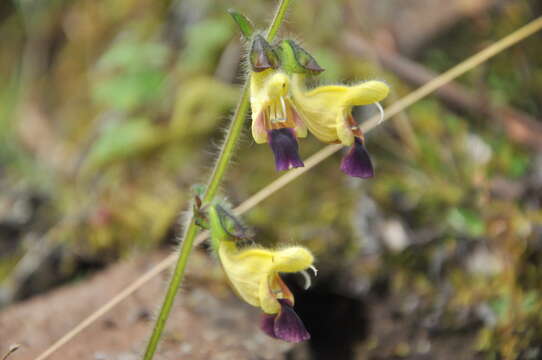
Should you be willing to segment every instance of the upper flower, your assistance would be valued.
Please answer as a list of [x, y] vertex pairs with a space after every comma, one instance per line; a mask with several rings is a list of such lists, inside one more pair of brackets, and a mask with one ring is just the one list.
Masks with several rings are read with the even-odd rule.
[[283, 72], [278, 69], [280, 61], [275, 51], [265, 40], [261, 35], [255, 35], [250, 52], [250, 60], [252, 71], [250, 79], [250, 100], [252, 112], [252, 135], [257, 143], [269, 143], [274, 153], [277, 171], [303, 166], [298, 151], [297, 137], [303, 137], [307, 136], [307, 130], [293, 104], [289, 95], [289, 77]]
[[259, 144], [269, 142], [268, 133], [273, 130], [285, 128], [293, 129], [297, 138], [307, 136], [307, 129], [301, 120], [297, 110], [293, 106], [292, 101], [289, 95], [290, 79], [285, 73], [271, 69], [268, 69], [261, 72], [256, 72], [252, 73], [250, 81], [250, 98], [252, 113], [252, 134], [255, 141]]
[[361, 132], [351, 113], [354, 106], [369, 105], [383, 100], [389, 94], [389, 87], [383, 82], [374, 80], [360, 83], [352, 86], [338, 85], [321, 86], [311, 90], [306, 90], [304, 76], [300, 74], [293, 74], [291, 84], [291, 89], [294, 102], [309, 130], [320, 140], [328, 143], [339, 142], [347, 146], [353, 145], [355, 136], [362, 137]]
[[376, 104], [381, 108], [378, 102], [384, 99], [389, 93], [389, 88], [384, 82], [374, 80], [360, 83], [352, 86], [338, 85], [321, 86], [308, 91], [305, 86], [305, 75], [314, 75], [324, 71], [312, 56], [292, 40], [285, 40], [273, 47], [257, 34], [253, 39], [250, 54], [250, 59], [252, 71], [250, 85], [252, 116], [252, 135], [257, 143], [269, 142], [275, 155], [276, 166], [279, 171], [303, 165], [298, 153], [297, 137], [305, 137], [308, 129], [320, 140], [329, 143], [339, 143], [352, 147], [341, 163], [341, 169], [349, 175], [363, 178], [372, 177], [374, 173], [373, 166], [365, 146], [363, 133], [352, 115], [352, 107], [357, 106]]
[[364, 136], [358, 124], [352, 116], [352, 107], [377, 103], [385, 98], [389, 92], [389, 88], [384, 82], [375, 80], [364, 82], [351, 86], [337, 85], [321, 86], [311, 90], [306, 90], [304, 75], [295, 73], [292, 77], [291, 88], [294, 101], [304, 122], [312, 133], [322, 141], [330, 143], [339, 142], [344, 145], [352, 147], [342, 161], [340, 170], [353, 177], [368, 178], [374, 176], [373, 164], [365, 147]]

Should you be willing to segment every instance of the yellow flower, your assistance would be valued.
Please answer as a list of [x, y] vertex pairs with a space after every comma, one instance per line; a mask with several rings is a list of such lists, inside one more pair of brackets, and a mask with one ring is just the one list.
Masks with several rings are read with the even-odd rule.
[[309, 91], [304, 88], [304, 76], [299, 74], [293, 74], [291, 89], [295, 103], [305, 123], [311, 132], [320, 140], [329, 143], [339, 141], [344, 145], [349, 146], [354, 143], [354, 138], [359, 129], [356, 123], [352, 124], [351, 113], [353, 106], [369, 105], [383, 100], [389, 94], [389, 88], [383, 81], [367, 81], [353, 86], [337, 85], [321, 86]]
[[221, 240], [218, 246], [218, 255], [225, 272], [233, 287], [241, 298], [253, 306], [261, 308], [265, 315], [262, 324], [262, 329], [271, 336], [293, 342], [305, 341], [310, 337], [303, 324], [293, 310], [294, 300], [293, 295], [281, 278], [279, 273], [292, 273], [299, 272], [312, 267], [314, 259], [312, 254], [306, 248], [295, 246], [275, 250], [253, 247], [238, 249], [234, 241], [228, 240]]
[[219, 245], [218, 254], [225, 271], [233, 286], [241, 298], [253, 306], [260, 307], [265, 313], [272, 314], [276, 313], [281, 309], [277, 299], [286, 299], [294, 303], [294, 297], [280, 278], [279, 273], [293, 273], [302, 271], [312, 266], [314, 259], [311, 253], [305, 248], [296, 246], [275, 250], [253, 247], [239, 250], [234, 241], [222, 240]]
[[341, 167], [343, 171], [352, 176], [363, 177], [373, 177], [373, 171], [369, 156], [364, 146], [364, 137], [357, 123], [351, 114], [353, 106], [369, 105], [383, 100], [389, 94], [389, 87], [382, 81], [369, 81], [351, 86], [337, 85], [321, 86], [311, 90], [304, 88], [305, 76], [301, 74], [293, 74], [290, 87], [295, 106], [309, 130], [320, 140], [329, 143], [339, 142], [347, 146], [353, 146], [350, 152], [343, 160]]
[[277, 170], [287, 170], [291, 168], [303, 166], [303, 162], [299, 159], [297, 137], [306, 137], [307, 129], [293, 104], [289, 95], [290, 79], [285, 73], [270, 68], [263, 71], [252, 73], [250, 80], [250, 99], [252, 114], [252, 134], [256, 144], [269, 143], [274, 153]]

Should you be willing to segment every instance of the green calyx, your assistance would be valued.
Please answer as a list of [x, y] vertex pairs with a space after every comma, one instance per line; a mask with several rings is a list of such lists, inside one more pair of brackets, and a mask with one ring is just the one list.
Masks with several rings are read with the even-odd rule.
[[260, 72], [271, 68], [276, 70], [280, 65], [280, 60], [272, 46], [259, 34], [256, 34], [253, 39], [249, 55], [252, 71], [256, 72]]
[[282, 40], [277, 47], [277, 53], [281, 62], [281, 66], [286, 72], [293, 73], [301, 73], [311, 75], [317, 75], [325, 70], [316, 62], [313, 56], [292, 40]]
[[292, 40], [284, 40], [276, 46], [271, 46], [262, 35], [256, 34], [252, 22], [244, 15], [232, 9], [227, 10], [239, 27], [243, 37], [247, 40], [252, 40], [249, 56], [252, 71], [257, 72], [261, 72], [270, 69], [277, 69], [280, 67], [285, 71], [291, 73], [301, 73], [309, 75], [317, 75], [325, 70], [316, 62], [313, 56]]
[[211, 241], [213, 249], [217, 250], [220, 241], [228, 240], [232, 241], [243, 240], [250, 240], [253, 236], [249, 228], [243, 225], [241, 221], [232, 214], [224, 207], [218, 204], [210, 206], [207, 212], [207, 217], [208, 217], [211, 236]]
[[246, 40], [250, 40], [252, 38], [254, 31], [254, 27], [252, 23], [247, 17], [233, 9], [229, 9], [228, 12], [232, 17], [239, 27], [241, 32], [243, 36]]

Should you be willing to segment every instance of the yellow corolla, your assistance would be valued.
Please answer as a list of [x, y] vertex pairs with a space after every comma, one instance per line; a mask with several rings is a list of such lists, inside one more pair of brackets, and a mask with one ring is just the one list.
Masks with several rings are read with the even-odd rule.
[[304, 75], [295, 74], [292, 76], [291, 89], [295, 104], [309, 130], [320, 140], [329, 143], [340, 141], [343, 145], [348, 146], [353, 145], [357, 124], [351, 122], [351, 115], [352, 107], [376, 103], [384, 99], [389, 94], [389, 88], [383, 81], [367, 81], [353, 86], [335, 85], [321, 86], [307, 91], [304, 85]]
[[218, 254], [224, 270], [233, 286], [240, 297], [253, 306], [260, 307], [265, 313], [272, 314], [276, 313], [281, 309], [277, 299], [288, 299], [293, 305], [294, 301], [293, 296], [280, 278], [279, 273], [293, 273], [302, 271], [312, 266], [314, 259], [310, 251], [302, 247], [294, 246], [276, 250], [254, 247], [239, 250], [234, 241], [225, 240], [220, 242]]
[[322, 141], [329, 143], [339, 142], [346, 146], [353, 146], [350, 152], [343, 160], [341, 168], [344, 172], [350, 175], [364, 178], [373, 176], [374, 172], [367, 152], [365, 148], [363, 135], [357, 123], [351, 115], [353, 106], [369, 105], [383, 100], [389, 94], [389, 88], [384, 82], [373, 80], [350, 86], [338, 85], [321, 86], [311, 90], [305, 89], [305, 76], [301, 74], [293, 74], [290, 83], [290, 89], [295, 107], [301, 116], [302, 120], [313, 134]]
[[241, 298], [253, 306], [261, 308], [265, 314], [262, 323], [262, 329], [269, 335], [286, 341], [295, 342], [307, 340], [310, 336], [300, 319], [293, 310], [294, 300], [293, 295], [281, 278], [279, 273], [292, 273], [299, 272], [312, 267], [314, 259], [310, 251], [302, 247], [294, 246], [276, 250], [254, 247], [238, 249], [234, 241], [222, 240], [218, 247], [218, 255], [225, 272], [233, 287]]

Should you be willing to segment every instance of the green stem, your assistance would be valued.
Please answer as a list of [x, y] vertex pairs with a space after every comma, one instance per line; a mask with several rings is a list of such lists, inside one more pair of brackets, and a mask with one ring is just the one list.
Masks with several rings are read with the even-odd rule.
[[[243, 128], [244, 122], [249, 106], [249, 81], [247, 81], [243, 87], [242, 94], [233, 118], [219, 157], [216, 162], [215, 166], [202, 201], [206, 203], [213, 199], [216, 194], [225, 172], [233, 154], [236, 145]], [[281, 25], [285, 17], [287, 9], [291, 0], [281, 0], [271, 24], [267, 32], [267, 41], [272, 42], [276, 36]]]
[[272, 23], [271, 23], [267, 32], [266, 38], [268, 42], [272, 42], [276, 36], [282, 24], [286, 14], [288, 8], [291, 1], [289, 0], [281, 0], [273, 19]]
[[[144, 355], [144, 360], [152, 360], [158, 346], [160, 338], [163, 332], [177, 293], [183, 279], [186, 267], [198, 229], [192, 213], [190, 220], [186, 226], [182, 241], [178, 259], [165, 296], [160, 312], [156, 321]], [[243, 87], [242, 94], [234, 115], [222, 148], [208, 183], [203, 199], [203, 203], [208, 203], [215, 197], [228, 165], [233, 155], [236, 145], [241, 134], [250, 104], [249, 83], [249, 78]], [[267, 40], [271, 42], [275, 37], [284, 19], [286, 12], [291, 0], [281, 0], [277, 9], [277, 11], [267, 32]]]

